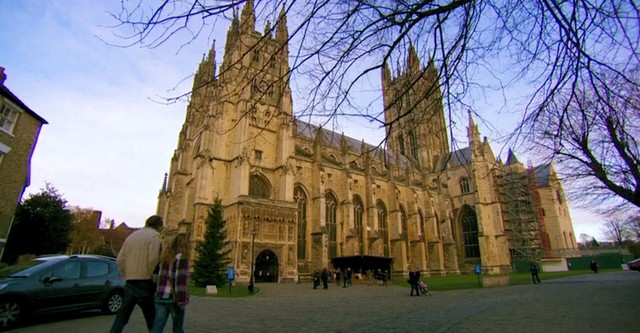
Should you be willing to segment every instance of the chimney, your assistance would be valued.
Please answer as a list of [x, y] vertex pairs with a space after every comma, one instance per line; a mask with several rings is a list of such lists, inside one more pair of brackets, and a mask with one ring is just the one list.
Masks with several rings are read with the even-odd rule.
[[0, 85], [4, 85], [4, 83], [6, 79], [6, 74], [4, 72], [5, 68], [1, 66], [0, 67]]

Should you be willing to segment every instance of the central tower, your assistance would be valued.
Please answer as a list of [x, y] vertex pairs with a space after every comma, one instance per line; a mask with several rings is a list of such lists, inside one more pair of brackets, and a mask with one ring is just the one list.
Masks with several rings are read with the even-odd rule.
[[396, 77], [394, 78], [386, 62], [382, 71], [382, 84], [384, 103], [385, 125], [386, 135], [388, 139], [388, 149], [398, 156], [405, 156], [424, 171], [432, 172], [439, 158], [449, 153], [449, 146], [437, 70], [431, 60], [423, 70], [413, 44], [410, 44], [404, 73], [398, 67]]

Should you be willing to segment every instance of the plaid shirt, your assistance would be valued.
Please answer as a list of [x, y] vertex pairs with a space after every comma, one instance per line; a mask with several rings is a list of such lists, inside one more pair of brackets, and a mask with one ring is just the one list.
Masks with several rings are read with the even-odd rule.
[[186, 305], [190, 299], [187, 290], [187, 284], [189, 272], [188, 269], [188, 262], [181, 254], [177, 254], [172, 268], [170, 268], [168, 264], [162, 263], [160, 264], [158, 276], [157, 290], [155, 295], [156, 299], [163, 300], [167, 300], [174, 299], [178, 305]]

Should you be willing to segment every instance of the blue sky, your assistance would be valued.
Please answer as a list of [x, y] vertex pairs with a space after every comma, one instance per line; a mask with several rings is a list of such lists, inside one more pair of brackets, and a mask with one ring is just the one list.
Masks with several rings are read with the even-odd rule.
[[[171, 97], [187, 92], [193, 82], [191, 77], [203, 56], [210, 48], [213, 38], [217, 38], [218, 61], [221, 60], [226, 30], [214, 32], [218, 37], [207, 35], [187, 45], [182, 45], [186, 39], [175, 39], [155, 49], [144, 48], [137, 45], [125, 48], [106, 44], [123, 44], [110, 27], [115, 23], [108, 13], [117, 11], [120, 2], [111, 0], [66, 0], [54, 1], [24, 0], [18, 1], [0, 0], [0, 12], [5, 14], [0, 22], [0, 66], [4, 67], [7, 78], [5, 85], [32, 109], [49, 122], [42, 129], [32, 162], [32, 182], [25, 194], [36, 193], [49, 182], [59, 190], [70, 205], [101, 210], [104, 218], [113, 218], [118, 223], [125, 221], [129, 226], [141, 226], [146, 218], [155, 213], [158, 192], [170, 162], [185, 115], [186, 105], [183, 101], [169, 105], [158, 102], [163, 97]], [[600, 218], [583, 210], [573, 208], [571, 212], [576, 236], [585, 233], [600, 238]], [[492, 139], [494, 133], [480, 124], [482, 134]], [[378, 133], [364, 139], [374, 144], [382, 135]], [[521, 161], [526, 161], [526, 156], [518, 156]], [[494, 152], [499, 153], [499, 148], [494, 146]]]

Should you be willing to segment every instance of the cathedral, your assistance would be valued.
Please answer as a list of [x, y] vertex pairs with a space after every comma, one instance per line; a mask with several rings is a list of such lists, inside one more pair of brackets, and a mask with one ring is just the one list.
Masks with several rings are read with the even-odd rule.
[[432, 62], [422, 64], [414, 48], [410, 46], [405, 65], [393, 73], [386, 64], [381, 72], [381, 83], [384, 106], [386, 145], [382, 147], [298, 119], [294, 116], [289, 77], [287, 20], [283, 10], [274, 27], [267, 23], [264, 34], [256, 31], [253, 1], [247, 1], [239, 17], [235, 16], [227, 33], [224, 55], [220, 67], [216, 68], [214, 46], [199, 65], [177, 146], [159, 194], [158, 213], [169, 227], [188, 226], [193, 244], [203, 238], [208, 209], [219, 198], [223, 204], [231, 263], [238, 273], [238, 281], [249, 281], [252, 271], [257, 282], [293, 282], [322, 268], [364, 270], [381, 268], [396, 276], [404, 274], [411, 268], [430, 275], [470, 273], [479, 266], [484, 274], [508, 274], [517, 262], [528, 262], [558, 255], [556, 251], [577, 249], [573, 228], [563, 190], [552, 164], [524, 167], [510, 150], [505, 163], [494, 155], [486, 138], [482, 138], [470, 112], [467, 127], [468, 147], [451, 151], [436, 69]]

